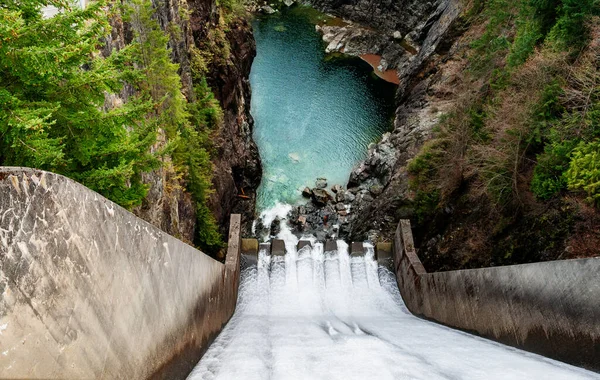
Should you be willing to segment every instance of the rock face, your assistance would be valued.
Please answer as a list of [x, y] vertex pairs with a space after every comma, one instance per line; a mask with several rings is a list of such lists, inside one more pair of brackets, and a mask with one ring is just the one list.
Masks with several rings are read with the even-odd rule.
[[[231, 55], [226, 65], [214, 67], [209, 76], [208, 82], [221, 104], [224, 114], [224, 124], [216, 140], [217, 151], [214, 162], [213, 182], [215, 191], [212, 195], [209, 205], [222, 229], [222, 233], [226, 234], [229, 215], [233, 213], [241, 214], [244, 227], [247, 231], [255, 217], [256, 190], [260, 184], [262, 176], [262, 167], [257, 146], [252, 138], [253, 120], [250, 114], [250, 92], [249, 75], [253, 59], [256, 53], [255, 43], [251, 33], [251, 28], [247, 21], [240, 20], [231, 26], [226, 35], [231, 47]], [[200, 38], [195, 36], [196, 41]]]
[[[339, 223], [339, 236], [358, 241], [365, 239], [391, 239], [399, 219], [411, 216], [414, 211], [405, 167], [408, 159], [412, 158], [427, 138], [443, 113], [450, 108], [452, 102], [431, 95], [435, 90], [434, 82], [444, 81], [442, 76], [418, 78], [431, 62], [436, 60], [439, 52], [452, 44], [454, 31], [453, 26], [462, 11], [460, 0], [443, 0], [429, 1], [405, 0], [394, 2], [387, 2], [379, 0], [355, 0], [341, 3], [333, 0], [312, 0], [310, 4], [322, 10], [343, 18], [347, 22], [341, 26], [319, 26], [329, 52], [338, 51], [353, 55], [376, 54], [382, 56], [379, 70], [396, 69], [400, 83], [397, 95], [399, 102], [392, 132], [384, 134], [380, 142], [369, 146], [367, 158], [352, 171], [346, 190], [336, 195], [336, 199], [323, 208], [310, 209], [315, 206], [310, 204], [306, 221], [320, 223], [319, 218], [328, 208], [332, 208]], [[337, 207], [336, 202], [346, 205], [343, 209]]]
[[[227, 232], [230, 213], [241, 213], [244, 223], [253, 220], [256, 197], [255, 191], [260, 183], [262, 171], [258, 150], [252, 138], [253, 121], [249, 113], [251, 92], [248, 78], [255, 51], [255, 44], [248, 22], [240, 19], [231, 23], [225, 28], [220, 23], [221, 14], [216, 0], [193, 0], [181, 1], [169, 0], [155, 4], [157, 20], [164, 30], [170, 30], [168, 25], [175, 25], [182, 31], [179, 36], [172, 36], [169, 42], [173, 61], [179, 64], [183, 93], [189, 99], [194, 100], [190, 54], [192, 49], [202, 47], [211, 31], [219, 28], [224, 29], [224, 43], [229, 44], [230, 55], [211, 63], [206, 79], [223, 109], [223, 125], [214, 138], [215, 147], [213, 181], [214, 192], [211, 196], [208, 204], [215, 217], [223, 235]], [[185, 183], [179, 180], [170, 163], [166, 162], [163, 168], [144, 175], [144, 181], [150, 185], [149, 193], [143, 205], [134, 210], [135, 214], [170, 234], [190, 243], [194, 241], [196, 218], [192, 196], [185, 191]], [[113, 49], [120, 49], [130, 42], [132, 37], [129, 27], [117, 13], [111, 20], [112, 34], [106, 39], [103, 51], [106, 55]], [[119, 98], [126, 99], [133, 89], [126, 88]], [[123, 100], [113, 98], [112, 102]]]
[[445, 0], [429, 1], [407, 0], [392, 2], [386, 2], [378, 0], [359, 0], [341, 4], [332, 0], [312, 0], [311, 4], [320, 9], [351, 21], [343, 26], [328, 26], [318, 27], [328, 45], [327, 52], [337, 51], [358, 56], [369, 54], [380, 55], [382, 59], [379, 70], [396, 69], [400, 83], [400, 95], [404, 94], [411, 77], [417, 72], [436, 50], [440, 42], [461, 12], [462, 7], [460, 0]]

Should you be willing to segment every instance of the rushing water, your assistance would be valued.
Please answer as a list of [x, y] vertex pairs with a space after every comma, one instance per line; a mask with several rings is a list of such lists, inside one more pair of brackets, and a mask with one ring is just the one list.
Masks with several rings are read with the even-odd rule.
[[458, 380], [549, 380], [600, 379], [599, 375], [533, 354], [508, 347], [414, 317], [404, 307], [392, 273], [378, 266], [371, 253], [366, 258], [350, 258], [345, 244], [338, 241], [339, 252], [324, 253], [322, 244], [296, 252], [291, 240], [285, 258], [269, 256], [260, 251], [258, 264], [243, 270], [237, 309], [231, 320], [190, 375], [189, 379], [251, 380], [256, 379], [298, 380], [302, 379], [345, 380], [387, 379]]
[[315, 30], [313, 10], [301, 7], [294, 7], [273, 15], [260, 17], [253, 24], [257, 50], [250, 77], [252, 92], [251, 112], [255, 121], [254, 138], [260, 150], [264, 173], [258, 196], [259, 212], [280, 203], [294, 204], [299, 200], [303, 186], [313, 186], [317, 177], [326, 177], [330, 184], [345, 184], [354, 165], [364, 158], [368, 144], [376, 140], [389, 127], [395, 87], [375, 77], [370, 66], [359, 59], [326, 57], [321, 39]]

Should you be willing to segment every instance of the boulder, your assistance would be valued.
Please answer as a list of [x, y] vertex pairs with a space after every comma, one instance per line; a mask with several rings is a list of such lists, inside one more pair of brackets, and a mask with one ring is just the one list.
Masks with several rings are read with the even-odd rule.
[[346, 208], [346, 206], [342, 203], [337, 203], [335, 207], [336, 210], [338, 211], [345, 210]]
[[356, 197], [353, 193], [349, 192], [344, 192], [343, 197], [344, 197], [343, 201], [347, 203], [350, 203], [354, 201]]
[[261, 12], [262, 12], [266, 14], [271, 14], [276, 13], [276, 10], [272, 8], [272, 7], [268, 5], [265, 5], [260, 8]]
[[316, 188], [312, 190], [312, 199], [315, 204], [321, 206], [325, 206], [331, 199], [331, 195], [325, 190], [320, 188]]
[[307, 188], [306, 186], [302, 192], [302, 196], [306, 198], [311, 198], [312, 194], [312, 190], [308, 187]]
[[272, 223], [270, 227], [270, 232], [271, 236], [277, 236], [281, 231], [281, 220], [278, 218], [276, 218]]
[[380, 195], [383, 191], [384, 187], [378, 184], [375, 184], [369, 187], [369, 189], [370, 193], [375, 196], [376, 196]]
[[298, 225], [303, 226], [306, 224], [307, 220], [306, 216], [304, 215], [302, 215], [298, 217], [297, 221]]
[[332, 192], [336, 193], [336, 194], [343, 190], [342, 186], [337, 184], [333, 186], [332, 185], [331, 191], [332, 189]]

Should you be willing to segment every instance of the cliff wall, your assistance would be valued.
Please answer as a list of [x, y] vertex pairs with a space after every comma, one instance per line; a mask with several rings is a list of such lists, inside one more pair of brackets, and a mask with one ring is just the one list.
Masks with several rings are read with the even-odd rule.
[[[243, 217], [243, 223], [253, 220], [256, 197], [255, 191], [260, 183], [262, 171], [258, 150], [252, 138], [253, 121], [250, 115], [250, 98], [249, 73], [256, 51], [250, 25], [245, 18], [224, 14], [228, 12], [213, 0], [169, 1], [155, 3], [155, 16], [163, 30], [170, 33], [169, 47], [172, 54], [172, 60], [179, 65], [183, 93], [189, 101], [194, 101], [196, 96], [194, 89], [199, 75], [203, 76], [219, 103], [223, 113], [219, 128], [211, 136], [212, 145], [211, 160], [214, 166], [212, 179], [214, 192], [210, 196], [208, 206], [213, 214], [223, 236], [227, 233], [230, 213], [240, 213]], [[168, 160], [162, 168], [144, 175], [144, 181], [151, 186], [144, 203], [134, 210], [135, 214], [166, 232], [193, 244], [196, 234], [196, 212], [191, 194], [186, 189], [186, 184]], [[105, 52], [124, 47], [132, 38], [130, 27], [117, 12], [111, 21], [113, 31], [106, 41]], [[131, 89], [127, 89], [119, 96], [125, 101]], [[194, 59], [201, 60], [203, 68], [194, 67]], [[164, 139], [157, 143], [156, 150], [165, 143]], [[200, 54], [200, 58], [193, 56]]]

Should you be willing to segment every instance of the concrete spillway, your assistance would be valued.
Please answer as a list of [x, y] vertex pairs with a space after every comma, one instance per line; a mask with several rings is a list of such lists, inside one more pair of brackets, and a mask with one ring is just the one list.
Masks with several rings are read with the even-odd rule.
[[[92, 191], [60, 175], [24, 168], [0, 168], [0, 378], [55, 379], [184, 379], [198, 362], [191, 379], [560, 379], [600, 379], [600, 375], [562, 362], [600, 371], [600, 258], [427, 274], [417, 256], [407, 220], [401, 223], [393, 244], [378, 244], [376, 255], [382, 266], [373, 258], [373, 249], [359, 244], [299, 242], [282, 228], [281, 239], [259, 246], [256, 240], [240, 240], [240, 215], [232, 215], [226, 260], [224, 265], [154, 227]], [[484, 336], [490, 339], [561, 360], [555, 361], [445, 327], [429, 320]], [[246, 260], [240, 277], [240, 258]]]
[[256, 261], [243, 270], [237, 309], [232, 319], [187, 379], [487, 379], [600, 379], [600, 375], [537, 355], [505, 346], [414, 317], [403, 304], [393, 273], [377, 263], [370, 248], [364, 256], [351, 257], [346, 244], [338, 242], [336, 251], [325, 252], [322, 243], [296, 250], [295, 245], [287, 244], [287, 255], [271, 254], [263, 244]]

